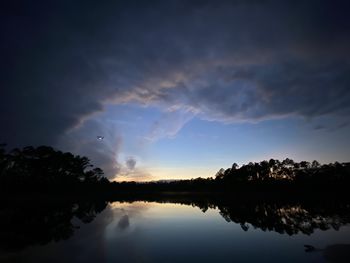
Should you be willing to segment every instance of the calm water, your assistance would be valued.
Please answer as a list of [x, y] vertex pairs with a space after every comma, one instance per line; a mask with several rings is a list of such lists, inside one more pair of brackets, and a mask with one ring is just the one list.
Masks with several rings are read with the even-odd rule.
[[[304, 245], [309, 244], [321, 249], [333, 244], [350, 244], [350, 234], [348, 205], [338, 215], [332, 209], [315, 211], [309, 205], [309, 210], [297, 205], [281, 206], [250, 205], [224, 206], [146, 202], [138, 202], [129, 203], [114, 202], [109, 204], [60, 206], [59, 209], [46, 206], [36, 210], [20, 207], [9, 210], [3, 209], [0, 215], [8, 219], [1, 219], [0, 262], [7, 262], [328, 262], [324, 256], [325, 251], [305, 252]], [[26, 216], [19, 218], [25, 212]]]

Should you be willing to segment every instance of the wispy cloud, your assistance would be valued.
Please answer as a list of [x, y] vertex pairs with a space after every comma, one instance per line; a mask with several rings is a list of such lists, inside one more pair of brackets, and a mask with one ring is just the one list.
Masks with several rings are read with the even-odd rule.
[[195, 110], [183, 108], [177, 109], [179, 108], [175, 105], [164, 112], [160, 119], [159, 119], [153, 123], [150, 130], [146, 136], [144, 137], [145, 143], [149, 142], [153, 142], [160, 139], [165, 138], [174, 138], [184, 125], [189, 121], [197, 114]]

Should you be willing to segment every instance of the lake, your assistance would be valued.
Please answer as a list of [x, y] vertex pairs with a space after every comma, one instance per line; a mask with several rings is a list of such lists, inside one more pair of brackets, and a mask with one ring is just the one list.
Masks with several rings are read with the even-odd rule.
[[[335, 203], [325, 204], [306, 204], [294, 203], [290, 204], [229, 202], [193, 201], [163, 201], [105, 202], [60, 203], [50, 204], [46, 203], [34, 204], [3, 204], [0, 213], [0, 262], [7, 262], [349, 262], [350, 240], [350, 205]], [[305, 252], [304, 244], [315, 247], [315, 251]], [[328, 250], [331, 245], [336, 245], [334, 250]]]

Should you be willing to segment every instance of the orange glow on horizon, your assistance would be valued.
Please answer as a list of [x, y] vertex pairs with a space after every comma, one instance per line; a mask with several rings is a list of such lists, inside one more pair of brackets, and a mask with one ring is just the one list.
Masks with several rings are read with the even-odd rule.
[[217, 172], [218, 168], [196, 167], [159, 167], [155, 168], [144, 168], [144, 172], [117, 175], [114, 179], [110, 181], [121, 182], [123, 181], [128, 182], [134, 181], [137, 182], [142, 182], [164, 180], [180, 180], [191, 179], [201, 177], [203, 178], [214, 177], [216, 172]]

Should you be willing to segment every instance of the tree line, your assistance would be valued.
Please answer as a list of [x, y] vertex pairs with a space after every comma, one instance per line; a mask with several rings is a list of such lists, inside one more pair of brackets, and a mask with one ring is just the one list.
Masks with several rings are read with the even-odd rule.
[[92, 187], [105, 185], [109, 183], [108, 179], [104, 177], [102, 169], [93, 166], [87, 157], [71, 154], [73, 153], [59, 151], [49, 146], [43, 146], [35, 147], [29, 146], [21, 149], [16, 148], [8, 152], [5, 149], [5, 145], [0, 145], [0, 188], [4, 191], [8, 190], [15, 191], [37, 191], [37, 192], [78, 190], [87, 189]]
[[342, 192], [347, 191], [350, 185], [350, 163], [341, 163], [337, 162], [328, 164], [321, 164], [317, 161], [309, 162], [306, 161], [296, 162], [291, 159], [287, 158], [282, 161], [271, 159], [269, 161], [253, 162], [240, 166], [235, 163], [228, 169], [221, 168], [213, 177], [205, 178], [197, 178], [189, 180], [182, 180], [167, 182], [150, 182], [146, 183], [128, 182], [112, 183], [115, 190], [122, 192], [158, 192], [162, 191], [167, 192], [191, 192], [198, 191], [203, 192], [244, 193], [254, 194], [257, 193], [271, 194], [278, 192], [281, 196], [285, 195], [288, 199], [291, 195], [290, 191], [298, 191], [304, 194], [312, 194], [318, 191], [321, 194], [325, 192]]
[[72, 153], [59, 151], [47, 146], [16, 148], [6, 153], [4, 145], [0, 145], [0, 191], [5, 192], [68, 192], [85, 192], [92, 196], [95, 192], [102, 196], [111, 196], [125, 193], [134, 194], [168, 192], [203, 192], [248, 193], [262, 192], [266, 193], [279, 192], [284, 194], [290, 191], [316, 192], [348, 190], [350, 183], [350, 163], [339, 163], [321, 164], [317, 161], [310, 162], [304, 161], [296, 162], [288, 158], [281, 161], [273, 159], [250, 163], [240, 166], [235, 163], [230, 167], [226, 169], [221, 168], [212, 178], [199, 178], [188, 180], [163, 181], [142, 183], [132, 182], [110, 182], [103, 174], [102, 169], [93, 166], [87, 157], [72, 154]]
[[282, 161], [271, 159], [268, 161], [265, 160], [260, 162], [251, 162], [240, 167], [235, 162], [231, 168], [225, 169], [221, 168], [215, 175], [215, 180], [229, 183], [234, 182], [255, 182], [274, 181], [297, 182], [305, 182], [312, 181], [313, 183], [322, 182], [343, 182], [349, 180], [350, 172], [350, 163], [341, 163], [337, 162], [328, 164], [321, 165], [318, 161], [315, 160], [311, 163], [307, 161], [296, 162], [291, 159], [287, 158]]

